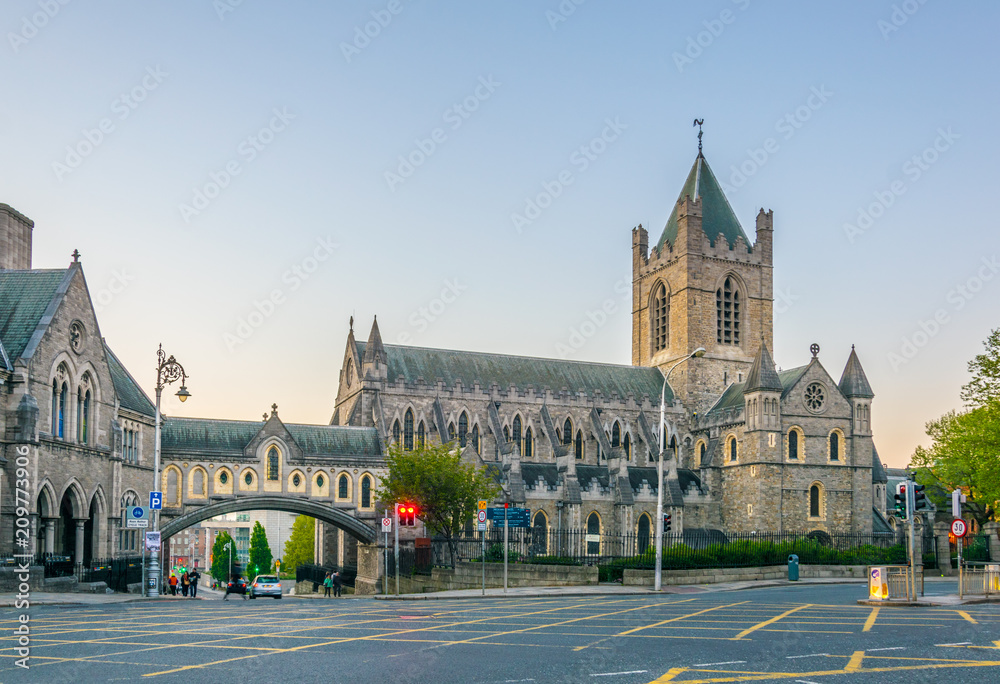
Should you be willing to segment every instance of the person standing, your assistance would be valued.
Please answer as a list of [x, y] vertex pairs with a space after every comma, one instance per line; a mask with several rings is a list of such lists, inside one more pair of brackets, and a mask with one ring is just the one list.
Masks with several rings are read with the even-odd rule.
[[186, 597], [188, 596], [189, 584], [190, 584], [189, 573], [185, 570], [182, 574], [180, 581], [181, 591], [183, 596]]
[[200, 579], [200, 574], [196, 567], [189, 573], [190, 587], [190, 595], [192, 598], [196, 597], [198, 586], [198, 582]]
[[169, 580], [170, 589], [171, 595], [175, 596], [177, 592], [177, 588], [178, 580], [175, 574], [171, 573]]
[[335, 571], [331, 578], [331, 582], [333, 589], [333, 593], [334, 597], [342, 597], [342, 589], [343, 583], [338, 571]]
[[324, 597], [330, 597], [331, 593], [332, 581], [330, 573], [326, 573], [323, 583], [324, 589]]

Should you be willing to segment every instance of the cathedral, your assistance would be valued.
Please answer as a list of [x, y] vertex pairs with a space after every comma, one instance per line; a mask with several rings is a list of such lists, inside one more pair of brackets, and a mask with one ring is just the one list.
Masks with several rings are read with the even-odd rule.
[[[644, 226], [632, 229], [632, 365], [597, 363], [384, 344], [376, 319], [364, 341], [348, 333], [329, 425], [285, 424], [273, 409], [258, 420], [164, 418], [161, 472], [153, 476], [154, 404], [104, 340], [77, 252], [67, 268], [37, 269], [31, 264], [32, 220], [0, 203], [0, 430], [0, 555], [54, 552], [78, 562], [140, 552], [139, 534], [125, 525], [126, 510], [145, 501], [155, 481], [164, 498], [163, 521], [173, 531], [223, 512], [253, 509], [255, 502], [317, 517], [317, 561], [342, 564], [356, 553], [352, 539], [370, 538], [382, 512], [373, 498], [390, 444], [412, 449], [426, 443], [454, 443], [467, 461], [489, 468], [503, 488], [501, 500], [530, 509], [532, 527], [539, 532], [582, 529], [589, 535], [652, 535], [659, 486], [674, 531], [871, 533], [891, 531], [885, 520], [886, 477], [870, 431], [873, 391], [853, 348], [838, 382], [821, 363], [817, 344], [805, 366], [777, 371], [772, 356], [773, 214], [762, 210], [756, 216], [754, 241], [748, 238], [700, 149], [661, 233], [652, 245]], [[658, 483], [657, 466], [663, 458], [664, 481]]]

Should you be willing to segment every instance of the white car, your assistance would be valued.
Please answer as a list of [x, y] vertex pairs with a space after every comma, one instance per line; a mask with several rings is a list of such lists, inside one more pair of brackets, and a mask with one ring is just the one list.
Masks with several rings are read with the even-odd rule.
[[259, 575], [253, 581], [250, 587], [249, 594], [249, 599], [255, 599], [261, 596], [270, 596], [278, 599], [282, 599], [282, 589], [279, 578], [274, 575]]

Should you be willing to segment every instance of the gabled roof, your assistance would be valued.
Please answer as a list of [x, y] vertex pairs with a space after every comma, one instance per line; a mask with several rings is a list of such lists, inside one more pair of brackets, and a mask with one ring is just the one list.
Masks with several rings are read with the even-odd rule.
[[105, 342], [104, 346], [115, 391], [123, 408], [151, 417], [155, 417], [155, 406], [107, 344]]
[[[605, 398], [614, 393], [623, 398], [631, 394], [638, 400], [645, 395], [658, 404], [663, 382], [663, 375], [657, 368], [597, 363], [394, 345], [383, 345], [386, 351], [389, 383], [395, 383], [398, 378], [403, 378], [405, 382], [412, 383], [421, 378], [430, 385], [441, 379], [448, 386], [454, 386], [459, 379], [468, 388], [477, 383], [486, 390], [495, 382], [504, 391], [512, 385], [522, 390], [532, 387], [540, 393], [545, 387], [558, 394], [564, 387], [571, 392], [582, 392], [592, 398], [598, 390]], [[674, 401], [669, 385], [666, 391], [666, 402]], [[365, 353], [365, 343], [358, 342], [359, 355]]]
[[852, 350], [842, 375], [839, 385], [842, 394], [846, 397], [853, 397], [874, 398], [874, 393], [869, 383], [852, 344]]
[[20, 358], [36, 330], [47, 309], [58, 293], [61, 285], [68, 275], [68, 269], [46, 269], [44, 270], [0, 270], [0, 338], [11, 363]]
[[[723, 393], [719, 399], [709, 410], [705, 415], [710, 415], [730, 409], [744, 407], [744, 395], [746, 391], [747, 382], [731, 384]], [[782, 393], [782, 399], [786, 396], [792, 387], [797, 384], [808, 368], [807, 365], [776, 373]]]
[[748, 374], [746, 382], [746, 392], [763, 391], [782, 391], [783, 387], [777, 373], [774, 369], [774, 363], [765, 344], [762, 340], [756, 356]]
[[686, 196], [694, 200], [701, 200], [702, 218], [702, 229], [713, 245], [718, 235], [723, 234], [729, 245], [734, 245], [738, 237], [742, 237], [749, 249], [752, 244], [745, 234], [722, 189], [703, 154], [699, 152], [672, 211], [662, 234], [657, 244], [658, 249], [662, 249], [665, 243], [674, 244], [678, 233], [678, 203]]
[[[169, 418], [164, 421], [162, 436], [162, 447], [165, 452], [209, 455], [222, 455], [241, 456], [245, 447], [257, 436], [265, 423], [258, 421], [244, 421], [186, 418]], [[288, 423], [285, 427], [303, 453], [312, 456], [381, 456], [376, 428], [366, 427], [313, 425]]]

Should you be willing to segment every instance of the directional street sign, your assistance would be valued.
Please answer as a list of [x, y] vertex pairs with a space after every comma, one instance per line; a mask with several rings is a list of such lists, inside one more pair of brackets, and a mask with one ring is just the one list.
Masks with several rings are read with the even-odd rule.
[[381, 519], [381, 528], [383, 533], [390, 533], [392, 530], [392, 517], [385, 517]]
[[486, 509], [487, 519], [499, 526], [503, 526], [506, 510], [506, 517], [508, 526], [512, 528], [520, 527], [525, 528], [530, 527], [530, 509], [522, 508], [512, 508], [493, 507]]
[[150, 491], [150, 501], [149, 508], [155, 510], [161, 510], [163, 497], [162, 492], [158, 491]]
[[141, 528], [149, 528], [149, 509], [138, 506], [134, 506], [127, 509], [126, 528], [130, 529]]
[[953, 535], [960, 538], [965, 537], [968, 531], [968, 527], [966, 523], [963, 519], [954, 519], [951, 525], [951, 531]]

